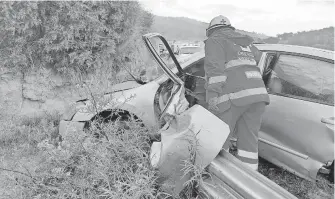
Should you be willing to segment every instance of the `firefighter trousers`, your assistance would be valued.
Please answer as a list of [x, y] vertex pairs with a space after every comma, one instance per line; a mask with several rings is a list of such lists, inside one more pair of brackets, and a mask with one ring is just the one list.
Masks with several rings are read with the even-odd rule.
[[223, 147], [224, 150], [229, 150], [230, 143], [230, 138], [237, 136], [237, 156], [241, 161], [255, 170], [258, 170], [258, 133], [260, 129], [263, 114], [266, 106], [265, 102], [258, 102], [249, 105], [243, 106], [236, 106], [232, 104], [230, 108], [226, 111], [217, 115], [219, 118], [229, 125], [230, 129], [230, 134], [228, 138]]

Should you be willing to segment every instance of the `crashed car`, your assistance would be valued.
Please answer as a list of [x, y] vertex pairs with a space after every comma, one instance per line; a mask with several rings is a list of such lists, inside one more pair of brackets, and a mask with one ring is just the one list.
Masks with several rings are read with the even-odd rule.
[[[127, 117], [133, 114], [149, 127], [154, 126], [161, 128], [163, 144], [164, 135], [169, 135], [165, 132], [169, 116], [186, 117], [189, 122], [185, 125], [197, 132], [197, 136], [203, 143], [207, 143], [206, 150], [210, 152], [207, 157], [202, 158], [206, 160], [201, 164], [202, 168], [206, 166], [220, 153], [221, 147], [229, 133], [227, 125], [205, 109], [204, 70], [204, 52], [202, 51], [189, 56], [175, 57], [166, 40], [159, 34], [151, 33], [143, 36], [143, 40], [150, 52], [151, 59], [155, 60], [155, 63], [144, 64], [144, 71], [140, 75], [132, 74], [134, 80], [115, 85], [106, 96], [111, 96], [111, 102], [104, 106], [101, 112], [97, 113], [82, 111], [76, 107], [85, 107], [92, 103], [88, 100], [77, 101], [77, 106], [67, 110], [60, 123], [59, 130], [61, 135], [65, 133], [70, 126], [80, 129], [84, 128], [86, 124], [99, 116], [108, 116], [118, 110], [121, 117]], [[280, 121], [284, 124], [285, 120], [290, 120], [288, 115], [277, 115], [276, 111], [290, 111], [294, 112], [295, 105], [286, 109], [282, 107], [276, 108], [276, 100], [268, 107], [260, 134], [260, 156], [291, 171], [298, 171], [306, 176], [315, 169], [320, 169], [327, 161], [331, 161], [333, 157], [328, 149], [333, 146], [334, 138], [329, 135], [331, 124], [325, 124], [325, 135], [312, 137], [314, 143], [308, 142], [301, 142], [303, 137], [293, 136], [302, 130], [280, 132]], [[266, 81], [271, 80], [270, 74], [274, 74], [274, 67], [278, 62], [273, 61], [279, 59], [284, 48], [290, 49], [290, 46], [283, 46], [277, 53], [275, 45], [258, 45], [263, 54], [259, 65]], [[258, 188], [271, 185], [278, 192], [286, 194], [285, 190], [282, 190], [270, 181], [259, 176], [258, 173], [240, 166], [244, 168], [237, 169], [232, 167], [236, 173], [249, 172], [246, 178], [260, 178], [263, 183]], [[223, 181], [242, 182], [234, 188], [239, 186], [244, 188], [256, 186], [257, 183], [242, 184], [248, 181], [240, 175], [232, 175], [226, 170], [228, 178], [222, 178]], [[330, 52], [316, 50], [314, 56], [327, 63], [332, 63], [334, 59], [330, 59]], [[157, 143], [152, 146], [160, 151], [159, 158], [153, 158], [152, 163], [155, 167], [161, 161], [164, 155], [163, 146]], [[160, 56], [157, 43], [163, 43], [170, 54], [167, 58]], [[323, 117], [327, 118], [332, 110], [333, 105], [320, 104], [324, 107]], [[304, 162], [291, 155], [298, 154], [305, 158]], [[263, 194], [267, 192], [263, 191], [249, 191], [254, 194]], [[224, 158], [239, 162], [225, 153]], [[299, 51], [293, 48], [292, 55], [299, 55]], [[184, 134], [182, 128], [176, 127], [180, 131], [174, 135]], [[225, 168], [229, 169], [229, 164], [223, 164]], [[269, 191], [269, 197], [273, 195], [274, 191]], [[200, 117], [211, 118], [210, 120], [204, 120]], [[305, 168], [306, 172], [302, 172], [300, 168]], [[306, 107], [313, 102], [308, 101]], [[296, 162], [289, 165], [290, 160]], [[303, 48], [297, 48], [306, 53]], [[319, 88], [312, 83], [313, 88]], [[292, 140], [299, 140], [299, 144]], [[278, 72], [277, 77], [283, 73]], [[322, 84], [329, 87], [329, 84]], [[289, 125], [284, 128], [289, 129]], [[201, 132], [206, 132], [208, 136]], [[287, 81], [292, 79], [286, 78]]]

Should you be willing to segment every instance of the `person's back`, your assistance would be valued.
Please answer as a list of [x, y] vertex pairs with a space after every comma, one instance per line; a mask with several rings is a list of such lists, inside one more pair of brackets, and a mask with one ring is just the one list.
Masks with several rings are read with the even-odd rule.
[[[253, 38], [236, 32], [231, 28], [221, 28], [213, 31], [206, 41], [206, 58], [205, 69], [207, 77], [212, 77], [212, 82], [219, 81], [220, 77], [225, 79], [224, 84], [224, 90], [221, 83], [209, 85], [207, 88], [215, 92], [223, 94], [233, 93], [254, 88], [263, 88], [261, 94], [252, 96], [247, 99], [242, 100], [230, 100], [231, 103], [242, 105], [250, 104], [259, 101], [268, 101], [268, 97], [264, 83], [261, 77], [259, 68], [257, 66], [261, 54], [258, 49], [252, 45]], [[229, 108], [229, 104], [226, 103], [225, 109], [221, 104], [221, 111], [224, 111]], [[217, 75], [218, 74], [226, 74], [225, 76]], [[213, 97], [209, 95], [208, 98]]]
[[[231, 26], [229, 21], [226, 17], [218, 16], [211, 21], [209, 27], [206, 31], [208, 38], [205, 42], [205, 72], [207, 81], [205, 86], [206, 92], [206, 101], [208, 104], [208, 109], [219, 117], [230, 126], [231, 133], [236, 131], [237, 137], [238, 158], [254, 169], [258, 169], [258, 133], [261, 122], [261, 117], [267, 104], [269, 104], [269, 98], [258, 67], [257, 66], [261, 54], [256, 47], [252, 45], [253, 39], [249, 37], [236, 32], [234, 27]], [[228, 151], [229, 139], [223, 148]]]

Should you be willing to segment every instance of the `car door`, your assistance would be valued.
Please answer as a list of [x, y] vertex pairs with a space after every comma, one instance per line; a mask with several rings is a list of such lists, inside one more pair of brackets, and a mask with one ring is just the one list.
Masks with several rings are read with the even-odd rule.
[[306, 179], [315, 180], [318, 170], [327, 162], [333, 160], [334, 156], [334, 82], [333, 76], [334, 72], [333, 60], [329, 60], [311, 56], [285, 53], [267, 53], [267, 66], [264, 70], [263, 78], [267, 87], [270, 98], [270, 105], [268, 105], [264, 114], [260, 134], [260, 141], [259, 150], [260, 156], [275, 164], [280, 166]]
[[[170, 84], [172, 84], [172, 88], [168, 93], [167, 91], [168, 96], [165, 96], [166, 100], [159, 116], [159, 120], [164, 119], [162, 118], [169, 114], [172, 115], [177, 113], [173, 113], [172, 107], [177, 105], [181, 98], [184, 93], [184, 83], [176, 74], [171, 71], [171, 68], [177, 67], [182, 74], [183, 70], [181, 68], [179, 63], [173, 53], [167, 41], [160, 34], [154, 33], [150, 33], [143, 36], [143, 39], [145, 44], [151, 53], [154, 59], [169, 78]], [[168, 50], [169, 56], [162, 56], [161, 48]], [[158, 43], [158, 48], [156, 47]]]
[[[159, 120], [165, 120], [165, 124], [159, 132], [161, 138], [161, 142], [154, 142], [151, 148], [151, 164], [158, 169], [162, 175], [167, 176], [174, 182], [175, 191], [180, 192], [184, 184], [188, 179], [184, 175], [182, 166], [191, 154], [191, 148], [195, 148], [196, 152], [193, 163], [202, 169], [209, 165], [219, 153], [230, 132], [228, 125], [200, 105], [189, 106], [185, 96], [185, 88], [183, 80], [179, 77], [185, 77], [185, 74], [167, 42], [160, 34], [151, 33], [143, 36], [144, 42], [156, 60], [169, 78], [165, 83], [170, 84], [168, 92], [164, 92], [169, 96], [166, 96], [167, 100], [161, 108], [162, 110], [159, 116]], [[156, 43], [162, 43], [169, 53], [169, 56], [160, 56], [158, 48], [155, 48]], [[179, 70], [178, 76], [170, 70], [175, 67]]]

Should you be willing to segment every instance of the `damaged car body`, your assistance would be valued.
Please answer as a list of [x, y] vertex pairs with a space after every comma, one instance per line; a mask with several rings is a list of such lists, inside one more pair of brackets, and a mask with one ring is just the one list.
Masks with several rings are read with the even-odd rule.
[[[227, 138], [229, 131], [226, 124], [217, 118], [200, 105], [205, 104], [204, 75], [204, 52], [196, 53], [183, 60], [176, 58], [164, 38], [160, 34], [151, 33], [143, 36], [143, 40], [150, 52], [150, 57], [155, 63], [144, 65], [144, 77], [138, 77], [134, 75], [134, 80], [115, 85], [109, 93], [105, 96], [108, 103], [101, 107], [100, 112], [81, 111], [93, 103], [88, 100], [77, 101], [76, 105], [65, 113], [60, 123], [59, 131], [62, 136], [71, 128], [82, 130], [88, 122], [93, 121], [98, 115], [102, 116], [117, 112], [120, 117], [129, 117], [134, 114], [147, 127], [158, 127], [162, 136], [160, 143], [156, 142], [152, 147], [152, 165], [168, 173], [172, 172], [160, 166], [165, 164], [168, 159], [166, 154], [175, 153], [174, 160], [169, 162], [179, 162], [188, 155], [176, 152], [176, 146], [181, 147], [180, 152], [188, 146], [186, 141], [177, 138], [184, 134], [202, 141], [204, 150], [211, 151], [195, 162], [202, 168], [208, 166], [209, 170], [213, 175], [215, 184], [217, 184], [222, 188], [216, 189], [206, 184], [200, 187], [213, 197], [224, 198], [228, 195], [234, 198], [296, 198], [260, 174], [252, 171], [240, 165], [237, 159], [224, 150], [220, 152], [222, 144]], [[304, 162], [286, 155], [287, 151], [299, 152], [295, 148], [282, 141], [295, 136], [291, 134], [285, 139], [271, 130], [277, 129], [266, 122], [273, 122], [270, 116], [266, 116], [270, 119], [265, 121], [261, 130], [267, 130], [260, 134], [260, 156], [284, 168], [294, 172], [302, 167], [309, 172], [302, 173], [302, 177], [314, 169], [319, 169], [325, 164], [322, 160], [332, 161], [333, 156], [329, 159], [331, 153], [325, 148], [328, 154], [315, 153], [324, 158], [313, 158], [317, 163]], [[268, 53], [263, 45], [263, 54], [259, 66], [264, 73], [268, 74], [269, 69], [264, 66], [273, 66], [269, 62]], [[169, 60], [163, 60], [156, 49], [156, 42], [165, 44], [170, 54]], [[180, 174], [176, 174], [175, 179], [179, 184], [174, 191], [179, 192], [183, 187], [183, 183], [187, 179], [180, 179]], [[312, 155], [302, 153], [317, 150], [317, 146], [310, 149], [297, 153], [308, 160], [312, 160]], [[210, 124], [203, 121], [201, 117], [212, 118]], [[333, 148], [334, 138], [328, 132], [329, 139]], [[294, 165], [284, 163], [292, 160], [299, 162]], [[323, 117], [330, 117], [326, 111]], [[192, 129], [191, 133], [184, 129]], [[276, 114], [272, 111], [266, 114]], [[274, 51], [270, 51], [274, 54], [279, 55]], [[332, 119], [325, 121], [331, 123]], [[219, 139], [212, 141], [213, 137]], [[326, 124], [331, 128], [332, 124]], [[178, 171], [178, 163], [175, 167]], [[178, 121], [188, 121], [183, 123]]]
[[[335, 168], [328, 166], [334, 161], [334, 80], [333, 76], [334, 72], [334, 52], [331, 51], [299, 46], [259, 44], [255, 46], [263, 52], [263, 57], [261, 68], [263, 72], [263, 79], [267, 87], [271, 102], [264, 113], [262, 125], [259, 134], [259, 146], [260, 156], [269, 161], [299, 176], [315, 182], [318, 171], [328, 168], [327, 174], [331, 172]], [[332, 173], [329, 177], [330, 181], [334, 178]]]

